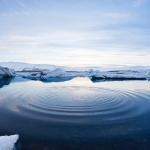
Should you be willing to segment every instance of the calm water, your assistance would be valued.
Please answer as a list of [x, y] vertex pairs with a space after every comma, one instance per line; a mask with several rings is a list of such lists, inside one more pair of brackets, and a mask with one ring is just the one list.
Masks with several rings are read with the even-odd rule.
[[57, 149], [66, 150], [95, 149], [100, 150], [141, 149], [150, 149], [150, 83], [146, 81], [123, 81], [101, 82], [92, 83], [88, 78], [75, 78], [71, 80], [62, 82], [51, 82], [45, 83], [38, 81], [25, 80], [21, 79], [7, 80], [0, 80], [0, 135], [9, 134], [14, 134], [16, 133], [20, 135], [20, 139], [17, 145], [17, 150], [53, 150]]

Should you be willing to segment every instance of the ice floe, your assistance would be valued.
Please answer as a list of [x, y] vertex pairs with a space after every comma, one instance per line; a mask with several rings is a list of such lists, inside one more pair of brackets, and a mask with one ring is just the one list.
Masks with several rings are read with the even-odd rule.
[[140, 71], [136, 70], [112, 70], [110, 71], [92, 71], [89, 73], [89, 77], [93, 80], [103, 80], [101, 79], [106, 80], [145, 80], [150, 77], [150, 75], [149, 73], [148, 75], [146, 70], [138, 70]]
[[15, 148], [15, 144], [19, 138], [19, 135], [13, 135], [9, 136], [0, 136], [0, 150], [14, 150]]

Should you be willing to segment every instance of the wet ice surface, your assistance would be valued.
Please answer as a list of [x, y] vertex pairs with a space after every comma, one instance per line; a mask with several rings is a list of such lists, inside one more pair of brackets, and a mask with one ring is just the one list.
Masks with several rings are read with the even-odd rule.
[[130, 148], [139, 149], [143, 148], [147, 149], [149, 147], [150, 127], [150, 86], [148, 81], [122, 81], [100, 82], [94, 83], [87, 78], [75, 78], [69, 81], [44, 83], [39, 81], [23, 80], [18, 81], [18, 79], [13, 80], [8, 86], [8, 82], [2, 82], [7, 84], [0, 89], [0, 134], [12, 134], [16, 133], [20, 134], [20, 140], [17, 148], [25, 150], [34, 149], [46, 150], [44, 149], [92, 149], [114, 149], [123, 148], [125, 149]]
[[8, 136], [4, 135], [6, 136], [0, 136], [0, 150], [14, 150], [15, 148], [15, 144], [17, 141], [19, 137], [19, 135], [14, 135]]

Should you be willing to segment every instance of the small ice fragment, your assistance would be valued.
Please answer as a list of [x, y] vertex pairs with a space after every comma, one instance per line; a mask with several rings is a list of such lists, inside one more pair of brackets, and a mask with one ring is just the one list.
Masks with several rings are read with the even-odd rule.
[[14, 149], [15, 144], [19, 138], [19, 135], [13, 135], [9, 136], [0, 136], [0, 150], [14, 150]]

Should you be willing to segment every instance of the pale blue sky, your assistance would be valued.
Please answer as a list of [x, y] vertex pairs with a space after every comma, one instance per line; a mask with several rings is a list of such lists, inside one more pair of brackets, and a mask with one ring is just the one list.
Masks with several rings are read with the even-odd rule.
[[60, 65], [79, 66], [97, 66], [105, 64], [132, 65], [149, 65], [150, 63], [150, 8], [150, 0], [73, 0], [0, 0], [0, 61], [17, 61], [33, 63], [44, 63]]

